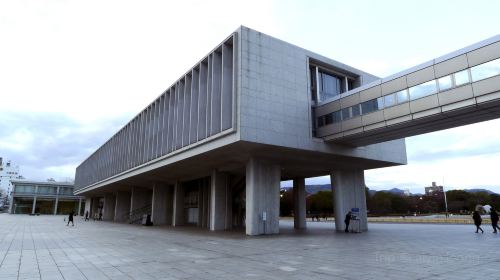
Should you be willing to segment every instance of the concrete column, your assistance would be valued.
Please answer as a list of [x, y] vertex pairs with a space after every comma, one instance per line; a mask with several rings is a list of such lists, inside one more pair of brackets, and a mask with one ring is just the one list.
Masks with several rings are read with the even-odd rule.
[[281, 170], [279, 165], [251, 158], [247, 164], [246, 169], [246, 235], [275, 234], [279, 233], [279, 214]]
[[93, 197], [91, 201], [92, 201], [91, 212], [90, 211], [90, 216], [89, 218], [93, 219], [95, 216], [99, 214], [99, 197]]
[[181, 183], [180, 182], [176, 182], [174, 188], [174, 195], [173, 216], [173, 220], [172, 225], [175, 226], [179, 226], [184, 224], [184, 190]]
[[131, 199], [130, 210], [131, 212], [138, 209], [143, 208], [147, 206], [150, 206], [152, 202], [152, 191], [148, 189], [138, 187], [134, 187], [132, 188]]
[[76, 215], [81, 216], [81, 208], [82, 200], [80, 197], [78, 207], [78, 214]]
[[36, 205], [36, 201], [37, 197], [36, 194], [33, 199], [32, 212], [32, 214], [35, 214]]
[[57, 210], [58, 206], [59, 194], [60, 188], [58, 185], [56, 193], [56, 197], [54, 207], [54, 215], [57, 215]]
[[304, 177], [299, 179], [294, 179], [293, 182], [294, 209], [294, 227], [297, 229], [306, 229], [306, 200], [305, 181]]
[[116, 199], [114, 195], [112, 194], [105, 194], [104, 196], [103, 215], [103, 220], [110, 221], [114, 221], [115, 215], [115, 209]]
[[10, 200], [9, 209], [9, 214], [16, 214], [12, 211], [15, 211], [15, 209], [13, 209], [14, 205], [14, 196], [11, 192]]
[[359, 208], [360, 227], [361, 231], [368, 231], [367, 222], [367, 212], [365, 192], [364, 171], [362, 170], [344, 170], [342, 171], [333, 171], [331, 174], [331, 181], [334, 203], [335, 220], [336, 230], [341, 231], [345, 230], [345, 226], [344, 222], [345, 216], [352, 208]]
[[89, 215], [89, 218], [91, 218], [91, 202], [92, 204], [91, 199], [90, 197], [85, 197], [85, 208], [84, 212], [85, 210], [84, 216], [88, 211]]
[[211, 176], [211, 185], [210, 190], [211, 194], [210, 207], [210, 230], [214, 231], [217, 230], [223, 230], [228, 229], [227, 222], [227, 213], [229, 209], [227, 207], [227, 193], [228, 175], [218, 171], [214, 170]]
[[152, 220], [155, 225], [170, 225], [172, 221], [172, 205], [173, 201], [172, 200], [171, 187], [166, 185], [159, 184], [155, 184], [153, 189], [152, 206]]
[[130, 210], [131, 194], [130, 192], [121, 191], [117, 191], [115, 195], [116, 202], [115, 200], [114, 221], [116, 222], [123, 222], [127, 221]]

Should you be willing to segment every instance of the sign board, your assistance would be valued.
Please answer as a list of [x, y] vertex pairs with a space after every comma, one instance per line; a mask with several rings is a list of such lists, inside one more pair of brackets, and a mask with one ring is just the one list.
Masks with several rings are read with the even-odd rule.
[[360, 212], [359, 208], [351, 208], [351, 212], [355, 213], [359, 213]]

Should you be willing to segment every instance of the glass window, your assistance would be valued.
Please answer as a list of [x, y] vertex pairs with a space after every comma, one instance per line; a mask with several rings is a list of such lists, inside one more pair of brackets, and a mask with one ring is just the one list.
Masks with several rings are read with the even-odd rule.
[[361, 114], [360, 109], [360, 105], [358, 104], [351, 107], [352, 114], [352, 117], [355, 117], [360, 115]]
[[345, 108], [341, 110], [342, 112], [342, 120], [346, 120], [350, 118], [351, 117], [350, 114], [350, 106], [349, 108]]
[[446, 77], [439, 78], [438, 81], [439, 86], [439, 90], [442, 91], [449, 89], [452, 87], [452, 81], [451, 76], [444, 76]]
[[407, 90], [403, 90], [401, 91], [400, 91], [396, 93], [397, 101], [399, 103], [403, 103], [408, 101], [408, 95]]
[[454, 75], [455, 81], [455, 86], [459, 86], [464, 84], [469, 83], [469, 79], [468, 70], [463, 70], [463, 71], [455, 73]]
[[500, 58], [495, 60], [475, 66], [471, 68], [471, 71], [472, 81], [476, 81], [488, 78], [494, 76], [499, 75], [500, 73]]
[[409, 91], [410, 99], [413, 100], [427, 96], [436, 93], [437, 89], [436, 86], [436, 82], [437, 81], [434, 80], [409, 88]]
[[332, 113], [333, 121], [334, 123], [339, 122], [342, 120], [341, 115], [341, 111], [339, 110], [337, 111], [336, 111]]
[[325, 120], [324, 116], [321, 116], [317, 118], [317, 126], [320, 127], [324, 126], [325, 124]]
[[389, 107], [395, 105], [396, 103], [395, 95], [393, 94], [388, 95], [384, 96], [384, 105], [385, 107]]
[[325, 118], [325, 125], [327, 125], [333, 123], [333, 121], [332, 114], [328, 114], [324, 116]]
[[334, 97], [340, 94], [341, 92], [341, 79], [337, 77], [324, 73], [320, 72], [319, 74], [320, 78], [320, 82], [321, 86], [320, 91], [320, 97], [321, 101]]

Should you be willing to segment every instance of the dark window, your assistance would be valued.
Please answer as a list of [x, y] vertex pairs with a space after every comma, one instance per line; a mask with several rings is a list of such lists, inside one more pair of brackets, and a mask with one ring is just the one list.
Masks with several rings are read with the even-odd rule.
[[350, 118], [351, 118], [350, 112], [350, 108], [351, 107], [342, 109], [342, 120], [346, 120]]
[[333, 122], [333, 117], [331, 113], [329, 114], [328, 114], [324, 116], [325, 118], [325, 125], [332, 124]]
[[334, 122], [340, 122], [342, 120], [341, 115], [341, 111], [339, 110], [340, 111], [336, 111], [332, 113], [333, 121]]
[[376, 98], [378, 99], [374, 99], [361, 103], [361, 106], [362, 114], [366, 114], [379, 110], [383, 108], [382, 103], [383, 105], [382, 98]]
[[324, 116], [321, 116], [317, 118], [317, 126], [320, 127], [324, 126], [325, 124], [325, 120]]
[[342, 89], [342, 79], [338, 77], [328, 74], [321, 72], [319, 74], [320, 78], [320, 82], [321, 86], [320, 91], [320, 98], [322, 101], [336, 96], [340, 94]]
[[352, 117], [355, 117], [360, 115], [361, 114], [360, 109], [359, 103], [358, 105], [356, 105], [352, 106]]

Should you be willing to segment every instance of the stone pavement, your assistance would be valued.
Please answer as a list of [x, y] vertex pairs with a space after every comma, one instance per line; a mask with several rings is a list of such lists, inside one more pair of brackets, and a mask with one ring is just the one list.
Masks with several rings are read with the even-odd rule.
[[308, 222], [308, 231], [295, 231], [291, 222], [281, 221], [281, 234], [273, 236], [247, 237], [243, 232], [229, 232], [215, 233], [194, 228], [147, 227], [106, 222], [85, 222], [77, 216], [75, 227], [66, 227], [63, 216], [35, 216], [0, 214], [0, 279], [427, 279], [500, 279], [500, 235], [492, 234], [491, 226], [484, 225], [485, 234], [475, 234], [473, 225], [383, 224], [369, 224], [370, 232], [359, 234], [336, 233], [332, 222]]

